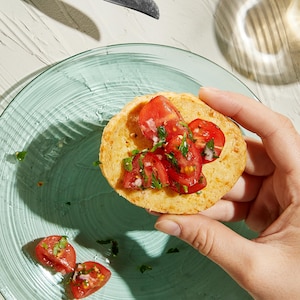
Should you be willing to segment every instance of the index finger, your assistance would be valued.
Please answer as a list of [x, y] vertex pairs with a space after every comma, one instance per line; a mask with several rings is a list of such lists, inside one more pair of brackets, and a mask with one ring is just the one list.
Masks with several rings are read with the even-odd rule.
[[199, 92], [199, 98], [209, 105], [209, 106], [225, 115], [230, 117], [247, 129], [255, 133], [261, 137], [267, 152], [274, 164], [288, 172], [296, 168], [300, 168], [300, 159], [299, 155], [295, 155], [296, 149], [300, 149], [300, 137], [290, 120], [284, 116], [271, 110], [261, 103], [255, 100], [242, 95], [226, 91], [222, 91], [212, 88], [201, 88]]

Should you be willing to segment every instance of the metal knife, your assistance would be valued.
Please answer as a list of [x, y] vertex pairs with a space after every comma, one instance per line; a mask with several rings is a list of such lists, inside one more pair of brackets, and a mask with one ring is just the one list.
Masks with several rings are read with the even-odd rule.
[[158, 6], [157, 5], [154, 1], [155, 0], [104, 0], [104, 1], [116, 4], [125, 7], [135, 10], [150, 16], [156, 19], [159, 19], [160, 15]]

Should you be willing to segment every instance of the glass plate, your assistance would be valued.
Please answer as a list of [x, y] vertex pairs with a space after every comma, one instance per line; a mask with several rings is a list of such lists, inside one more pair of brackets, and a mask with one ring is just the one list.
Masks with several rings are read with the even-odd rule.
[[[247, 87], [225, 70], [204, 58], [189, 52], [165, 46], [148, 44], [126, 44], [106, 47], [85, 52], [58, 63], [37, 77], [22, 90], [0, 117], [0, 180], [0, 210], [1, 214], [0, 255], [0, 291], [6, 299], [69, 299], [64, 287], [65, 279], [58, 274], [53, 274], [36, 263], [33, 252], [37, 240], [45, 236], [56, 234], [68, 236], [77, 253], [77, 262], [95, 260], [107, 266], [112, 272], [112, 277], [105, 287], [88, 298], [92, 299], [251, 299], [224, 271], [181, 241], [154, 230], [153, 226], [156, 218], [118, 196], [107, 183], [96, 164], [102, 130], [109, 119], [122, 108], [124, 104], [138, 95], [167, 91], [198, 93], [199, 86], [213, 86], [242, 93], [254, 97]], [[112, 258], [110, 245], [101, 245], [96, 241], [113, 238], [119, 244], [119, 254]], [[252, 237], [252, 233], [247, 230], [243, 223], [238, 223], [230, 227], [245, 236]], [[28, 153], [23, 161], [16, 161], [15, 152], [24, 150]], [[150, 265], [153, 269], [142, 273], [139, 268], [143, 265]], [[177, 248], [180, 252], [167, 254], [170, 248]]]

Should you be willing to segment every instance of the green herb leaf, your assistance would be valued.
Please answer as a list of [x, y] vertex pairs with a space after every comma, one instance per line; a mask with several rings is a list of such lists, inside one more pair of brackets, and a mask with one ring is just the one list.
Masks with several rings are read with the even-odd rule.
[[182, 187], [184, 191], [184, 193], [188, 193], [188, 186], [184, 185], [182, 185]]
[[191, 141], [195, 142], [197, 140], [195, 140], [192, 132], [190, 128], [187, 123], [186, 123], [182, 121], [181, 120], [180, 125], [181, 125], [186, 128], [187, 128], [188, 132], [188, 137]]
[[156, 150], [164, 145], [164, 142], [162, 141], [157, 143], [150, 149], [149, 153], [150, 152], [155, 152]]
[[133, 150], [132, 150], [131, 154], [134, 156], [138, 154], [140, 151], [137, 149]]
[[165, 154], [169, 162], [174, 166], [177, 171], [178, 171], [179, 167], [178, 166], [178, 162], [173, 152], [169, 153], [167, 153]]
[[27, 154], [27, 151], [22, 151], [20, 152], [18, 151], [15, 153], [16, 155], [17, 160], [22, 161], [24, 160]]
[[98, 166], [102, 163], [98, 160], [93, 162], [93, 166]]
[[174, 253], [178, 253], [179, 251], [179, 249], [177, 248], [172, 248], [168, 249], [167, 253], [166, 251], [167, 254]]
[[152, 270], [152, 267], [148, 265], [142, 264], [144, 265], [139, 266], [139, 269], [141, 273], [144, 273], [146, 271]]
[[154, 172], [152, 172], [152, 176], [151, 187], [155, 189], [160, 189], [162, 188], [162, 184], [160, 180], [155, 176]]
[[61, 250], [65, 249], [68, 243], [67, 237], [66, 236], [62, 236], [60, 240], [54, 245], [53, 249], [53, 253], [56, 257], [61, 251]]
[[206, 147], [211, 150], [214, 151], [214, 139], [209, 140], [206, 144]]
[[126, 157], [128, 158], [124, 158], [123, 161], [123, 165], [125, 170], [131, 172], [133, 168], [132, 164], [133, 158], [134, 157]]
[[117, 256], [119, 252], [118, 242], [116, 240], [112, 239], [107, 239], [105, 240], [97, 240], [96, 242], [103, 245], [107, 244], [111, 244], [111, 252], [112, 256]]
[[165, 126], [160, 126], [157, 128], [157, 132], [159, 139], [160, 142], [164, 142], [166, 141], [167, 133]]
[[180, 144], [178, 148], [180, 152], [181, 152], [184, 157], [187, 157], [188, 151], [188, 145], [186, 135], [185, 133]]

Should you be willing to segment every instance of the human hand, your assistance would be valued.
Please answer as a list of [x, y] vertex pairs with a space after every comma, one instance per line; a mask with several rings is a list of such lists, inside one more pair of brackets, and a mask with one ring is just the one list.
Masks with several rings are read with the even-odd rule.
[[[246, 138], [248, 157], [245, 171], [232, 190], [213, 206], [207, 210], [196, 215], [161, 215], [155, 225], [158, 230], [177, 237], [188, 243], [221, 267], [235, 280], [256, 299], [299, 299], [300, 295], [300, 171], [300, 137], [289, 119], [272, 111], [260, 103], [241, 95], [207, 88], [200, 88], [199, 97], [210, 106], [216, 110], [232, 118], [244, 127], [260, 136], [261, 141]], [[219, 221], [238, 221], [243, 219], [251, 229], [258, 232], [259, 236], [251, 241], [234, 232]]]

